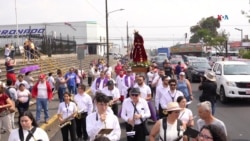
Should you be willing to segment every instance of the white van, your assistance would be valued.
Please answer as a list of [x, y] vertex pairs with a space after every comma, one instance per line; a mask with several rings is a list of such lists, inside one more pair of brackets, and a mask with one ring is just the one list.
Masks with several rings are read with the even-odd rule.
[[236, 61], [218, 61], [216, 62], [215, 62], [212, 68], [212, 70], [216, 75], [217, 90], [216, 91], [219, 96], [222, 103], [227, 103], [229, 98], [250, 98], [250, 65], [244, 62]]

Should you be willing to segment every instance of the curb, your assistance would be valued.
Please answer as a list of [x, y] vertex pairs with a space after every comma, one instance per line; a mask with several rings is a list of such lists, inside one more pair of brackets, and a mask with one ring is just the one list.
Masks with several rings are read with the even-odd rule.
[[[42, 128], [44, 130], [45, 130], [55, 122], [56, 122], [57, 118], [57, 114], [53, 115], [48, 121], [48, 123], [44, 123], [39, 127]], [[86, 90], [85, 93], [89, 94], [90, 92], [90, 88]]]

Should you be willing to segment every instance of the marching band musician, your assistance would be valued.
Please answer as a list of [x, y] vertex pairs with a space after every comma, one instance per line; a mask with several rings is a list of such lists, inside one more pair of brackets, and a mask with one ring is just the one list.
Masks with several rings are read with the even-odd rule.
[[[77, 112], [77, 107], [75, 103], [70, 101], [71, 94], [67, 92], [65, 92], [64, 95], [64, 102], [62, 102], [59, 104], [58, 113], [57, 111], [58, 117], [59, 122], [62, 127], [61, 126], [61, 131], [63, 139], [63, 141], [69, 141], [68, 136], [68, 132], [70, 132], [71, 141], [76, 141], [76, 130], [75, 132], [76, 124], [74, 118], [76, 116]], [[69, 124], [62, 125], [65, 123], [66, 123], [69, 122]]]
[[117, 87], [114, 86], [114, 84], [113, 80], [109, 80], [107, 84], [107, 87], [106, 87], [102, 89], [102, 93], [106, 95], [110, 99], [109, 104], [109, 106], [111, 106], [113, 111], [116, 116], [118, 115], [118, 105], [117, 101], [118, 101], [120, 97], [120, 93]]
[[86, 140], [88, 139], [88, 135], [86, 129], [86, 119], [87, 115], [91, 114], [93, 110], [93, 106], [92, 99], [86, 92], [85, 94], [86, 86], [82, 84], [83, 85], [79, 85], [78, 88], [77, 92], [79, 92], [74, 96], [74, 100], [76, 104], [77, 104], [79, 117], [77, 117], [75, 118], [76, 124], [76, 130], [78, 139], [81, 140], [82, 136], [84, 140]]
[[127, 141], [144, 141], [146, 140], [146, 136], [143, 131], [144, 130], [143, 121], [144, 123], [146, 119], [150, 117], [150, 111], [147, 102], [144, 98], [141, 98], [141, 93], [139, 88], [132, 88], [129, 94], [130, 96], [130, 97], [125, 99], [122, 105], [122, 111], [121, 116], [124, 121], [126, 121], [126, 131], [128, 132], [135, 131], [135, 134], [131, 136], [127, 136]]
[[87, 132], [91, 141], [93, 141], [96, 137], [100, 136], [99, 131], [101, 131], [101, 129], [111, 129], [113, 130], [109, 133], [103, 135], [107, 137], [111, 140], [109, 141], [116, 141], [120, 140], [121, 132], [121, 130], [119, 122], [117, 117], [113, 114], [107, 111], [109, 100], [109, 98], [105, 95], [101, 93], [100, 94], [96, 94], [95, 100], [95, 104], [97, 108], [97, 112], [91, 113], [91, 114], [87, 116]]

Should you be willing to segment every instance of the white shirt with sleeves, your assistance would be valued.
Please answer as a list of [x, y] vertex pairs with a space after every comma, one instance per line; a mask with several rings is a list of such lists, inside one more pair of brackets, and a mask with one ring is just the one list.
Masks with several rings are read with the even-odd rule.
[[92, 99], [87, 93], [79, 94], [79, 93], [74, 96], [74, 101], [76, 102], [78, 109], [80, 113], [84, 112], [88, 112], [86, 113], [91, 114], [93, 111], [93, 104]]
[[156, 87], [155, 102], [155, 106], [158, 111], [159, 109], [160, 100], [162, 96], [162, 95], [167, 94], [167, 93], [169, 90], [169, 85], [168, 87], [164, 87], [163, 85], [163, 84]]
[[[38, 127], [37, 127], [35, 132], [33, 134], [34, 138], [32, 137], [31, 137], [29, 141], [33, 141], [40, 140], [45, 141], [49, 141], [49, 138], [46, 132], [42, 129]], [[10, 134], [8, 140], [9, 141], [21, 141], [19, 137], [19, 128], [15, 129], [13, 129]], [[28, 130], [23, 130], [24, 140], [25, 141], [29, 133]], [[34, 140], [34, 139], [35, 138], [37, 140]]]
[[184, 96], [182, 92], [178, 90], [176, 90], [172, 93], [170, 90], [170, 88], [167, 92], [162, 95], [160, 100], [160, 104], [162, 108], [163, 109], [167, 109], [167, 104], [170, 102], [176, 102], [178, 97], [180, 96]]
[[73, 102], [69, 102], [69, 104], [64, 103], [66, 102], [61, 102], [59, 105], [59, 107], [57, 113], [57, 114], [61, 114], [63, 119], [65, 119], [70, 116], [74, 113], [77, 112], [77, 108], [75, 103]]
[[30, 91], [26, 89], [25, 89], [22, 91], [18, 90], [17, 93], [17, 97], [18, 101], [20, 101], [24, 103], [28, 102], [30, 94]]
[[94, 112], [87, 116], [86, 121], [87, 125], [86, 129], [90, 139], [90, 141], [93, 141], [98, 134], [99, 131], [104, 128], [108, 128], [113, 129], [111, 133], [107, 135], [104, 135], [112, 141], [119, 141], [120, 139], [121, 134], [121, 130], [120, 125], [118, 119], [114, 114], [110, 113], [107, 112], [106, 119], [106, 126], [100, 119], [100, 115], [96, 112]]
[[149, 86], [144, 83], [142, 84], [144, 85], [140, 86], [137, 84], [134, 85], [134, 88], [139, 88], [140, 89], [141, 97], [145, 99], [146, 99], [148, 95], [151, 95], [151, 90]]
[[[123, 120], [127, 122], [129, 118], [133, 118], [134, 116], [135, 109], [133, 104], [132, 103], [132, 99], [130, 98], [126, 98], [123, 103], [122, 105], [122, 109], [121, 116]], [[137, 104], [136, 105], [136, 109], [137, 109], [136, 113], [142, 115], [142, 119], [145, 120], [145, 119], [150, 117], [151, 115], [148, 105], [147, 101], [145, 99], [141, 98], [139, 98], [139, 100]], [[141, 120], [140, 119], [138, 119], [136, 120], [135, 121], [136, 126], [137, 124], [141, 124]]]
[[162, 84], [162, 78], [158, 75], [160, 74], [155, 74], [155, 76], [152, 81], [152, 84], [156, 84], [156, 87]]
[[118, 88], [114, 86], [113, 90], [109, 90], [108, 87], [103, 88], [101, 91], [103, 93], [107, 96], [112, 96], [114, 100], [115, 99], [120, 98], [120, 93]]

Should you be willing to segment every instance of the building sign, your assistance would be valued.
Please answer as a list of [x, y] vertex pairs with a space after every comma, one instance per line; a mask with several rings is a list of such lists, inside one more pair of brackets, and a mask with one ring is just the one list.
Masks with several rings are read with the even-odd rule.
[[[39, 34], [40, 35], [44, 33], [45, 29], [46, 28], [33, 28], [29, 29], [30, 28], [26, 29], [18, 29], [18, 34], [21, 35], [35, 34]], [[17, 30], [15, 29], [9, 29], [11, 30], [7, 29], [2, 29], [4, 30], [0, 30], [0, 36], [13, 36], [17, 34]]]

